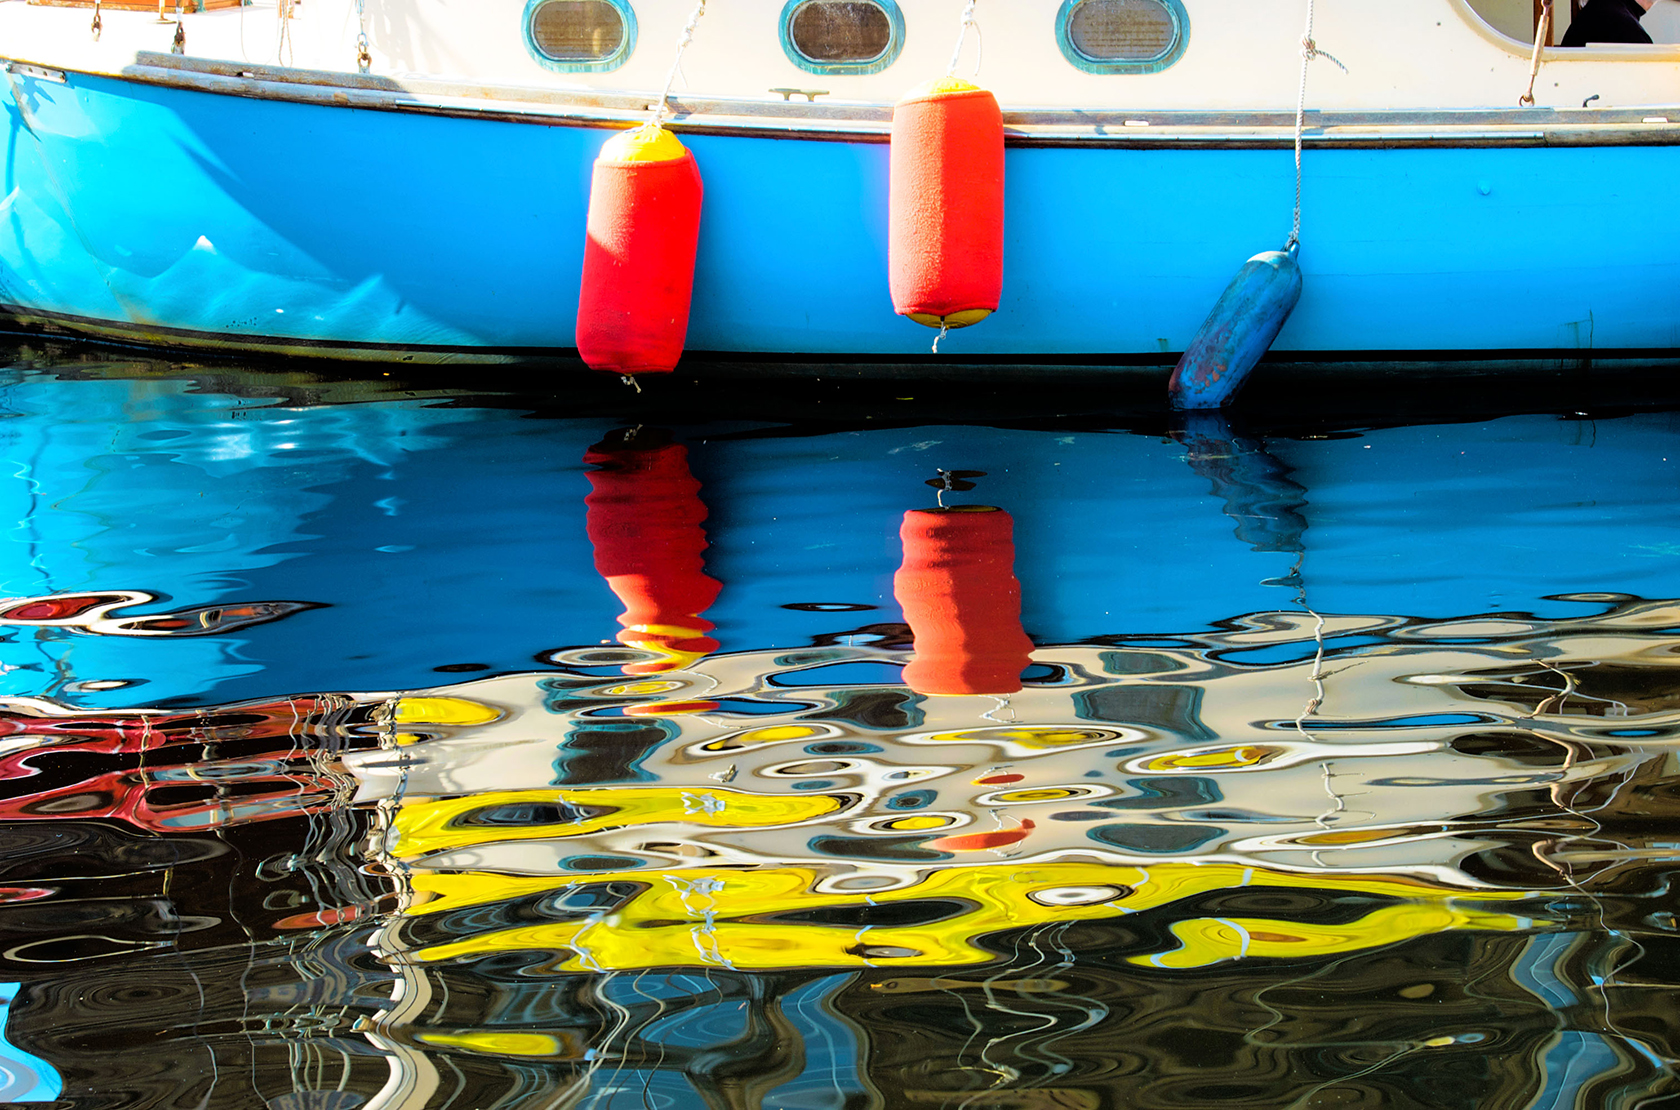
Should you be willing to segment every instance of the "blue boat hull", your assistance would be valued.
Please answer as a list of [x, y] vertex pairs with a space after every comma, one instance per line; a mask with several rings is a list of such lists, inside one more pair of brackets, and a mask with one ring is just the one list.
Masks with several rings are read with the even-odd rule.
[[[438, 360], [566, 354], [573, 343], [590, 164], [607, 133], [600, 128], [381, 111], [230, 96], [72, 73], [62, 82], [12, 74], [0, 234], [0, 301], [14, 317], [142, 341], [362, 357]], [[1662, 356], [1680, 351], [1680, 222], [1640, 218], [1649, 182], [1680, 179], [1680, 149], [1673, 146], [1480, 147], [1462, 144], [1431, 148], [1309, 150], [1301, 263], [1306, 291], [1273, 348], [1276, 353], [1500, 356], [1576, 352]], [[1275, 149], [1095, 149], [1021, 145], [1008, 149], [1004, 298], [994, 317], [945, 340], [941, 361], [1123, 360], [1168, 362], [1184, 349], [1228, 280], [1232, 259], [1283, 244], [1294, 187], [1290, 153]], [[887, 146], [877, 141], [688, 135], [706, 181], [706, 195], [688, 347], [691, 352], [921, 360], [932, 333], [893, 314], [886, 283]], [[1628, 213], [1627, 235], [1576, 231], [1606, 209]]]

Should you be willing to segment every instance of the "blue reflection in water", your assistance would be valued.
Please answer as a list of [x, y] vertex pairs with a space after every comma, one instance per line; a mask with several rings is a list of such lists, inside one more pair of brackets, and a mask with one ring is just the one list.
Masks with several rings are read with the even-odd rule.
[[[1680, 519], [1649, 510], [1671, 496], [1680, 456], [1672, 452], [1674, 417], [1663, 412], [1585, 424], [1536, 415], [1451, 427], [1399, 427], [1348, 438], [1259, 443], [1240, 436], [1191, 446], [1167, 439], [1089, 431], [1059, 434], [960, 425], [759, 438], [678, 429], [711, 511], [707, 568], [726, 585], [710, 613], [727, 648], [795, 646], [868, 623], [848, 614], [784, 608], [809, 601], [875, 606], [890, 620], [899, 517], [922, 502], [934, 467], [984, 469], [983, 498], [1013, 512], [1026, 629], [1037, 643], [1066, 643], [1097, 635], [1185, 632], [1238, 613], [1290, 607], [1299, 546], [1310, 605], [1321, 611], [1423, 615], [1518, 610], [1562, 617], [1576, 607], [1542, 599], [1569, 588], [1664, 597], [1680, 593]], [[48, 631], [13, 630], [0, 652], [4, 689], [20, 694], [56, 688], [79, 705], [131, 701], [74, 685], [89, 680], [144, 682], [147, 701], [257, 696], [275, 690], [424, 684], [438, 665], [528, 666], [544, 650], [612, 637], [617, 600], [588, 569], [583, 455], [612, 425], [605, 420], [530, 420], [517, 410], [395, 398], [326, 408], [201, 391], [179, 381], [66, 380], [12, 371], [0, 397], [11, 414], [0, 426], [9, 472], [0, 487], [13, 526], [0, 572], [0, 591], [13, 597], [98, 589], [148, 590], [169, 606], [289, 599], [331, 606], [244, 636], [139, 645]], [[1208, 480], [1220, 449], [1264, 460]]]
[[[0, 1102], [31, 1103], [55, 1101], [62, 1092], [63, 1084], [58, 1072], [47, 1062], [19, 1048], [0, 1035]], [[17, 994], [19, 983], [0, 983], [0, 1031], [5, 1028], [11, 1005]]]
[[852, 977], [839, 974], [816, 980], [787, 993], [780, 1001], [781, 1012], [797, 1030], [805, 1047], [805, 1068], [798, 1077], [770, 1091], [766, 1103], [792, 1110], [843, 1110], [867, 1099], [871, 1092], [859, 1071], [860, 1045], [856, 1027], [833, 1009], [833, 997]]

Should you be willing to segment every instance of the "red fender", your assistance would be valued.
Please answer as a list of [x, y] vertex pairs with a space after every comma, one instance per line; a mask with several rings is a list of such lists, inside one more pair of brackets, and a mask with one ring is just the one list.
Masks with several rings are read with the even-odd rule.
[[998, 308], [1002, 291], [1004, 198], [1004, 135], [1000, 109], [992, 94], [957, 78], [946, 78], [913, 91], [896, 105], [892, 122], [888, 244], [890, 288], [895, 311], [929, 327], [960, 327], [976, 323]]
[[671, 372], [682, 356], [689, 318], [703, 188], [694, 157], [671, 132], [651, 125], [619, 134], [605, 144], [593, 167], [576, 334], [579, 355], [591, 368], [621, 374]]

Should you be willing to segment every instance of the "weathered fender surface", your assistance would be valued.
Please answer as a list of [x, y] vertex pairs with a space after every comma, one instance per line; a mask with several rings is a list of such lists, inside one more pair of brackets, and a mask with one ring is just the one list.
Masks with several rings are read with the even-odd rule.
[[1297, 259], [1298, 244], [1286, 250], [1262, 252], [1248, 260], [1225, 290], [1181, 357], [1170, 380], [1169, 392], [1173, 407], [1183, 409], [1220, 408], [1232, 400], [1257, 362], [1267, 352], [1301, 296], [1303, 281]]

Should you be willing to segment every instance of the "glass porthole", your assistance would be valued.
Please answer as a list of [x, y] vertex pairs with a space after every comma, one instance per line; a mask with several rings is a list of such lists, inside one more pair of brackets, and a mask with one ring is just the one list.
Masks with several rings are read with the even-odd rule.
[[904, 23], [895, 0], [788, 0], [781, 17], [781, 39], [786, 56], [799, 68], [817, 74], [868, 74], [883, 71], [897, 58], [904, 42]]
[[583, 72], [612, 70], [621, 66], [635, 48], [636, 18], [627, 0], [528, 0], [523, 15], [524, 37], [528, 50], [540, 65], [559, 72]]
[[1183, 53], [1189, 38], [1189, 20], [1179, 0], [1065, 0], [1057, 16], [1057, 35], [1060, 48], [1069, 62], [1088, 73], [1158, 73], [1175, 63]]

